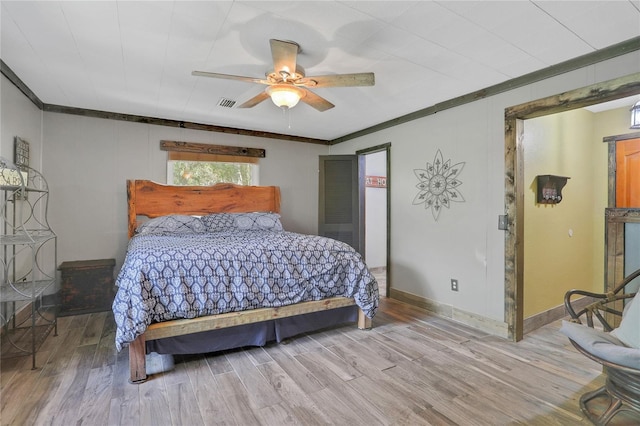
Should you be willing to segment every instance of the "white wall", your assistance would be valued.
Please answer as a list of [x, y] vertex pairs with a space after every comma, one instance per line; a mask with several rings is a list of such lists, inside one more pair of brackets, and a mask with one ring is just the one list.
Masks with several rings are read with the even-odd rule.
[[[504, 214], [505, 203], [504, 194], [504, 112], [505, 108], [637, 72], [640, 61], [640, 52], [626, 55], [455, 108], [358, 138], [331, 147], [331, 154], [349, 154], [361, 149], [391, 142], [391, 254], [391, 283], [394, 288], [500, 323], [504, 321], [504, 232], [497, 229], [498, 215]], [[459, 178], [463, 182], [459, 189], [465, 199], [465, 203], [452, 203], [450, 209], [444, 209], [437, 222], [424, 207], [412, 204], [418, 181], [413, 170], [432, 162], [439, 148], [445, 160], [466, 163]], [[458, 278], [460, 290], [456, 293], [450, 290], [450, 278]]]
[[42, 154], [42, 112], [4, 76], [0, 74], [0, 155], [12, 162], [14, 161], [14, 139], [17, 135], [30, 143], [30, 166], [36, 169], [40, 169]]
[[[30, 166], [36, 169], [40, 168], [42, 156], [42, 112], [8, 80], [4, 76], [0, 76], [0, 155], [10, 161], [14, 162], [14, 140], [17, 135], [30, 143]], [[31, 267], [30, 259], [20, 256], [15, 261], [18, 276], [26, 273]], [[10, 313], [1, 310], [5, 307], [0, 306], [0, 324], [3, 324]], [[4, 279], [4, 268], [0, 267], [0, 279]], [[19, 309], [21, 305], [16, 307]]]
[[[365, 194], [365, 260], [369, 268], [386, 267], [387, 225], [387, 192], [386, 188], [365, 187]], [[366, 175], [375, 176], [386, 176], [386, 157], [387, 159], [386, 150], [365, 155], [365, 164]]]
[[50, 223], [59, 235], [59, 262], [78, 260], [116, 258], [118, 268], [124, 257], [127, 239], [126, 179], [149, 179], [162, 183], [166, 182], [166, 152], [159, 149], [160, 140], [175, 140], [266, 149], [266, 158], [260, 159], [260, 185], [279, 185], [282, 193], [282, 223], [286, 230], [312, 234], [317, 232], [318, 198], [318, 156], [328, 154], [328, 146], [249, 137], [101, 119], [54, 113], [44, 113], [44, 159], [43, 170], [49, 181], [51, 189], [50, 210]]

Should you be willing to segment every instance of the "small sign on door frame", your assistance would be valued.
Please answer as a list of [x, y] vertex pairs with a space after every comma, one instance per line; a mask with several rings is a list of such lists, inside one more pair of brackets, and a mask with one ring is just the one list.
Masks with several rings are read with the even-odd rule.
[[386, 188], [387, 186], [387, 180], [386, 176], [371, 176], [367, 175], [365, 178], [365, 186], [367, 187], [378, 188]]

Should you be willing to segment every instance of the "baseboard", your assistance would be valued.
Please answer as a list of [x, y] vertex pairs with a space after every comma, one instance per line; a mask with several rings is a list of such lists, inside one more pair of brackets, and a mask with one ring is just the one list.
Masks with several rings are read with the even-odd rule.
[[508, 331], [508, 325], [504, 322], [498, 321], [459, 309], [451, 305], [443, 304], [411, 293], [396, 289], [391, 288], [389, 297], [423, 309], [435, 314], [461, 323], [476, 329], [504, 338], [509, 338]]
[[[562, 304], [524, 319], [523, 328], [523, 333], [526, 334], [543, 326], [559, 320], [565, 318], [568, 314], [564, 305]], [[592, 297], [584, 297], [572, 299], [572, 306], [576, 309], [582, 309], [590, 303], [594, 301]]]

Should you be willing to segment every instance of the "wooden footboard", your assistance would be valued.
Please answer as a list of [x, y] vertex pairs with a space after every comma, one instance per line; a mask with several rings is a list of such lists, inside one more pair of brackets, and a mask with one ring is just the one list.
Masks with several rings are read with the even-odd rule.
[[[254, 323], [339, 308], [356, 305], [354, 299], [343, 297], [335, 297], [318, 301], [305, 302], [277, 308], [263, 308], [249, 311], [235, 312], [191, 319], [186, 319], [150, 324], [145, 333], [129, 344], [130, 383], [142, 383], [147, 379], [146, 368], [146, 341], [195, 333]], [[359, 309], [358, 318], [358, 329], [371, 329], [372, 321]]]

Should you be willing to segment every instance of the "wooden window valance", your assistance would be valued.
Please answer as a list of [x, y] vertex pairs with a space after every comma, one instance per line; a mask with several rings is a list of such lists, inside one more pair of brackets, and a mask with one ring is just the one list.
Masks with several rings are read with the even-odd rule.
[[214, 145], [209, 144], [162, 140], [160, 143], [160, 150], [169, 151], [169, 160], [196, 161], [242, 162], [245, 163], [258, 163], [258, 159], [266, 157], [266, 153], [264, 149]]

